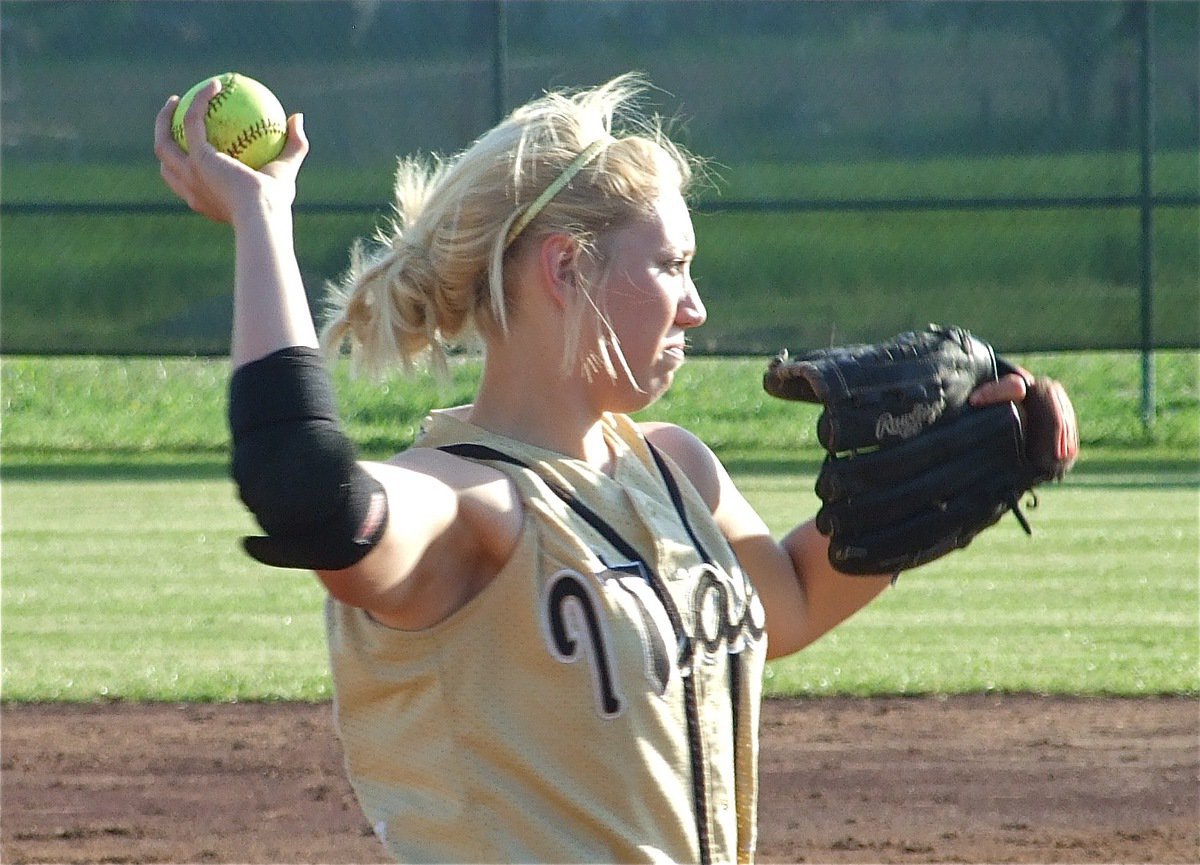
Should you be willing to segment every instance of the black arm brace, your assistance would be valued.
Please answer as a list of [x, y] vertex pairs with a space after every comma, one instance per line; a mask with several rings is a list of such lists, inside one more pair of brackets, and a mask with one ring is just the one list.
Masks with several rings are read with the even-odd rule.
[[245, 549], [256, 560], [272, 566], [337, 571], [357, 563], [378, 543], [386, 528], [388, 515], [387, 496], [381, 484], [358, 464], [354, 446], [341, 430], [331, 380], [316, 349], [290, 346], [235, 370], [230, 383], [229, 420], [233, 440], [231, 472], [243, 500], [268, 536], [243, 538]]

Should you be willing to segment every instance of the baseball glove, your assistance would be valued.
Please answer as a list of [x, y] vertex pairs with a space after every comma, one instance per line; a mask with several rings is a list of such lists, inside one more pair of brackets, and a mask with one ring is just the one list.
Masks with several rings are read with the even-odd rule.
[[[1078, 432], [1073, 408], [1061, 384], [1051, 379], [1039, 379], [996, 356], [992, 347], [961, 328], [930, 325], [928, 330], [906, 333], [880, 344], [840, 346], [790, 358], [785, 350], [771, 362], [764, 376], [764, 389], [775, 397], [823, 404], [817, 436], [827, 454], [815, 485], [822, 504], [816, 519], [817, 529], [830, 538], [829, 561], [838, 571], [851, 574], [897, 574], [965, 546], [981, 531], [996, 522], [1011, 509], [1027, 533], [1032, 533], [1018, 502], [1036, 484], [1063, 478], [1078, 454]], [[967, 400], [976, 387], [1009, 373], [1019, 373], [1027, 384], [1025, 400], [975, 408]]]

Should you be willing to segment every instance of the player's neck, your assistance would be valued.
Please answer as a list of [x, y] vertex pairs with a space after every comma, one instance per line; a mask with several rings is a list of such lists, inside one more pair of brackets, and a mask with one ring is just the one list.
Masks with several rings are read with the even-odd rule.
[[601, 424], [601, 413], [588, 402], [586, 390], [577, 380], [561, 373], [556, 364], [549, 360], [536, 369], [530, 369], [527, 364], [515, 364], [501, 356], [489, 355], [477, 395], [469, 416], [470, 422], [492, 432], [583, 461], [603, 471], [610, 470], [612, 457]]

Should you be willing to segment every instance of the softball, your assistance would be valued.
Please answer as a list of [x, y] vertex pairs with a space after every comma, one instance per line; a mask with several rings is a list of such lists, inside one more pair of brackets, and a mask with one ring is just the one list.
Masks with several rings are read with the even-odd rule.
[[287, 135], [286, 127], [287, 117], [278, 99], [266, 86], [253, 79], [238, 73], [229, 72], [200, 81], [183, 95], [172, 116], [172, 136], [186, 153], [188, 149], [183, 121], [187, 110], [198, 92], [215, 77], [221, 80], [221, 89], [211, 100], [205, 118], [206, 138], [215, 148], [257, 170], [277, 157], [283, 149]]

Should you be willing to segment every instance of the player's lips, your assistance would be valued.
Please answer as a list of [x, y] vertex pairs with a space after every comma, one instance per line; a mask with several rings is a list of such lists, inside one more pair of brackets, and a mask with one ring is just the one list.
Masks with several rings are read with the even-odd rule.
[[668, 345], [664, 347], [663, 352], [664, 356], [673, 358], [681, 362], [685, 359], [685, 346], [681, 343]]

